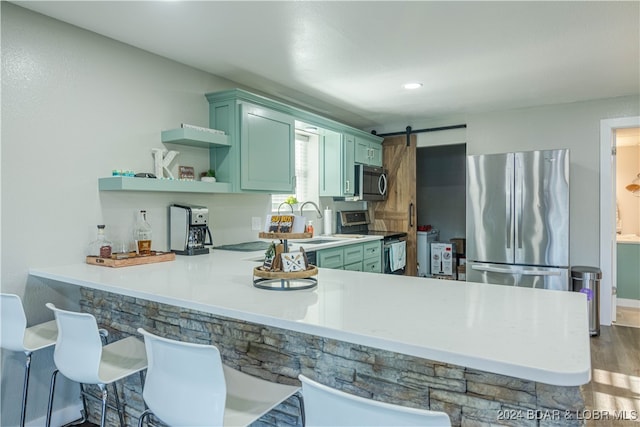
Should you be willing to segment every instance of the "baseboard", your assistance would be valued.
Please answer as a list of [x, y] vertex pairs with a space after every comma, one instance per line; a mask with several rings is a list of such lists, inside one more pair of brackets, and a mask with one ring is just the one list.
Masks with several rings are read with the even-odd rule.
[[[82, 409], [83, 409], [81, 400], [77, 404], [71, 405], [52, 412], [51, 423], [52, 427], [58, 427], [64, 425], [68, 423], [76, 420], [80, 418]], [[41, 427], [45, 425], [46, 421], [46, 415], [44, 416], [30, 421], [26, 423], [26, 426], [31, 427]]]
[[617, 298], [617, 303], [615, 304], [619, 307], [639, 308], [640, 310], [640, 300], [631, 299]]

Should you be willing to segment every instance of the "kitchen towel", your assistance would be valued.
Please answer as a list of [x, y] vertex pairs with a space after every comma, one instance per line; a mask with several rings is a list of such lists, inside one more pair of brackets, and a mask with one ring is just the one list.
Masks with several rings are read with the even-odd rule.
[[392, 243], [389, 250], [390, 266], [391, 271], [395, 271], [405, 267], [406, 263], [406, 241], [401, 241], [396, 243]]

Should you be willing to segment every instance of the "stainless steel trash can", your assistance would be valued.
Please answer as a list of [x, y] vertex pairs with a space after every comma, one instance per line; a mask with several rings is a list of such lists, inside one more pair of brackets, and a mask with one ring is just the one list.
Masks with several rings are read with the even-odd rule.
[[599, 305], [600, 281], [602, 277], [602, 273], [600, 269], [594, 267], [582, 266], [576, 266], [571, 268], [572, 287], [573, 292], [580, 292], [586, 294], [587, 298], [589, 321], [589, 331], [591, 336], [598, 336], [600, 332]]

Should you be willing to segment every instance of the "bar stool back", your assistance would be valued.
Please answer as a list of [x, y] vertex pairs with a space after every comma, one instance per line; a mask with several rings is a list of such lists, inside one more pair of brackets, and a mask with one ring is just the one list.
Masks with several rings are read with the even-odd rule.
[[46, 348], [55, 344], [57, 335], [57, 329], [55, 320], [32, 326], [27, 328], [27, 321], [22, 302], [19, 296], [12, 294], [0, 293], [0, 300], [1, 327], [0, 332], [0, 347], [7, 350], [13, 351], [24, 352], [26, 356], [25, 365], [20, 424], [21, 427], [25, 426], [26, 408], [31, 360], [32, 353], [38, 350]]
[[[139, 327], [138, 332], [144, 336], [148, 362], [148, 367], [143, 394], [145, 402], [149, 409], [140, 417], [139, 427], [143, 426], [145, 418], [152, 414], [168, 425], [175, 426], [220, 426], [224, 425], [245, 426], [255, 421], [279, 404], [300, 391], [299, 387], [274, 383], [251, 376], [223, 365], [219, 351], [215, 346], [182, 342], [157, 336]], [[302, 411], [302, 401], [297, 394], [300, 403]]]
[[147, 365], [144, 343], [136, 337], [130, 337], [102, 346], [101, 335], [95, 317], [90, 314], [74, 312], [58, 309], [51, 302], [45, 305], [54, 312], [59, 332], [54, 353], [54, 359], [57, 369], [52, 376], [46, 425], [50, 427], [53, 400], [57, 373], [60, 372], [70, 380], [84, 384], [91, 384], [96, 385], [100, 388], [102, 405], [101, 426], [105, 426], [108, 394], [106, 386], [113, 383], [115, 406], [118, 411], [121, 426], [124, 427], [124, 411], [120, 404], [115, 382], [145, 369]]
[[372, 426], [450, 426], [450, 419], [446, 413], [406, 407], [377, 401], [346, 393], [321, 384], [300, 374], [299, 378], [302, 383], [303, 396], [305, 400], [306, 426]]

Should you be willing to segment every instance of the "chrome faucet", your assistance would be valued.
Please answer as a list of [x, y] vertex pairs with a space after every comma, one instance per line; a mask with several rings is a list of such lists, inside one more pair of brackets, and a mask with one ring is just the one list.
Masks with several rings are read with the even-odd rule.
[[280, 211], [282, 206], [284, 205], [288, 205], [291, 210], [291, 214], [294, 214], [293, 207], [292, 205], [286, 202], [282, 202], [278, 207], [278, 215], [280, 215]]
[[306, 204], [312, 204], [316, 210], [318, 214], [318, 218], [323, 218], [323, 215], [317, 204], [312, 201], [307, 201], [302, 204], [300, 208], [300, 215], [303, 215], [303, 209]]

